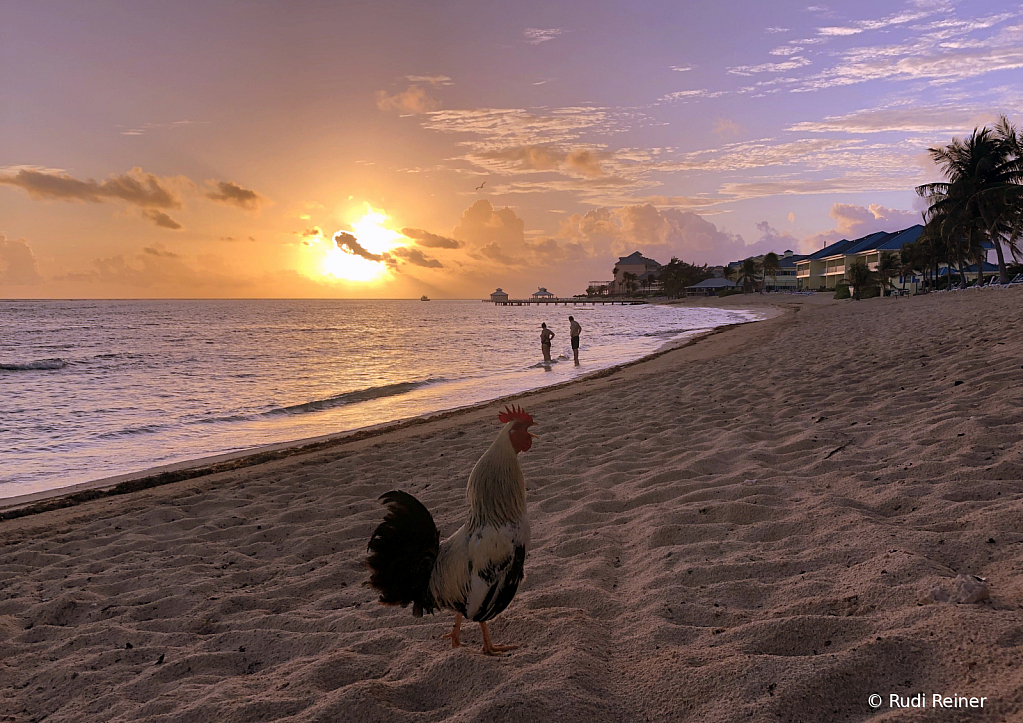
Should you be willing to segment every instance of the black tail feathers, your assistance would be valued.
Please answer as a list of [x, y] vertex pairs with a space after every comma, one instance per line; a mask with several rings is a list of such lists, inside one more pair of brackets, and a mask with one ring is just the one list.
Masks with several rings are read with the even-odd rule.
[[383, 604], [406, 606], [412, 602], [414, 617], [421, 617], [424, 611], [432, 614], [437, 605], [429, 591], [430, 576], [439, 551], [439, 533], [428, 509], [412, 495], [399, 491], [390, 491], [378, 498], [389, 509], [383, 521], [376, 529], [368, 544], [369, 556], [366, 563], [371, 573], [369, 585], [380, 592], [379, 601]]

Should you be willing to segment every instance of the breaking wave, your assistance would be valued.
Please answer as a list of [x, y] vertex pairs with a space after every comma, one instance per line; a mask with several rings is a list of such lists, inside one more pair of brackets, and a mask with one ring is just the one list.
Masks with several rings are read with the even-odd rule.
[[434, 378], [416, 382], [402, 382], [348, 392], [324, 399], [278, 408], [265, 413], [265, 417], [285, 414], [300, 414], [321, 411], [345, 405], [387, 397], [400, 395], [428, 385], [443, 381], [443, 378]]
[[51, 358], [22, 363], [0, 363], [0, 370], [9, 371], [57, 370], [67, 366], [67, 361], [60, 358]]

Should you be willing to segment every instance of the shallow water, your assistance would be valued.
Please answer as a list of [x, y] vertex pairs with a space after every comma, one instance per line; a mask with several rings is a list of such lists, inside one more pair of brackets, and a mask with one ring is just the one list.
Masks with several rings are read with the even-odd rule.
[[[0, 498], [50, 489], [214, 454], [349, 430], [469, 404], [564, 381], [649, 354], [696, 331], [757, 318], [753, 312], [657, 306], [500, 307], [477, 301], [241, 300], [169, 300], [161, 301], [0, 301]], [[572, 364], [567, 315], [573, 314], [583, 327], [580, 367]], [[552, 365], [543, 365], [538, 341], [541, 320], [555, 330]]]

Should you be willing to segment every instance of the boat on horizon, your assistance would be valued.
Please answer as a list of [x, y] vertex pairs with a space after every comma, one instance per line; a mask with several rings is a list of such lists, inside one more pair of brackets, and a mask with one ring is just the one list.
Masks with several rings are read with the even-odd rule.
[[430, 299], [427, 295], [423, 295], [422, 297], [421, 295], [420, 301], [430, 301]]

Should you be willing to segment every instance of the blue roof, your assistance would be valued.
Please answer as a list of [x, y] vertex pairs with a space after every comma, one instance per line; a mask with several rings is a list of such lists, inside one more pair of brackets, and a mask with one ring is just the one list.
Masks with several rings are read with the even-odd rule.
[[847, 255], [875, 250], [899, 250], [906, 244], [916, 241], [922, 232], [923, 226], [919, 224], [897, 232], [878, 232], [850, 241], [844, 239], [831, 244], [806, 258], [814, 260], [839, 255]]
[[[985, 261], [983, 263], [982, 274], [998, 273], [1000, 268], [996, 265]], [[971, 264], [973, 265], [966, 266], [963, 271], [968, 275], [977, 273], [977, 264]], [[939, 277], [947, 275], [949, 272], [948, 266], [940, 268], [939, 273]]]
[[908, 243], [912, 243], [918, 240], [923, 230], [923, 226], [918, 224], [900, 232], [897, 232], [877, 246], [877, 250], [898, 250]]

